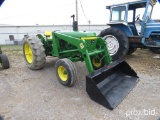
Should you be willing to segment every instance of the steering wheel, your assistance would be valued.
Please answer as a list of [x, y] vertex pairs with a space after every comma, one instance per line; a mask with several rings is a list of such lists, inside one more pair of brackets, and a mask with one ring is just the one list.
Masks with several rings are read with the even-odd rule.
[[138, 14], [135, 19], [135, 21], [140, 21], [140, 14]]
[[135, 19], [135, 22], [139, 22], [140, 25], [142, 21], [140, 18], [140, 14], [138, 14]]

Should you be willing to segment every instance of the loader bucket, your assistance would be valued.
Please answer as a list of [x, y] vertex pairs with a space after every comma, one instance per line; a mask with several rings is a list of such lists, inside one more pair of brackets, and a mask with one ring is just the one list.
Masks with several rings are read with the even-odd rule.
[[136, 84], [138, 82], [138, 78], [139, 78], [134, 70], [124, 61], [116, 61], [107, 66], [106, 66], [86, 76], [86, 90], [91, 99], [96, 102], [112, 110], [119, 104], [122, 102], [122, 101], [128, 94]]

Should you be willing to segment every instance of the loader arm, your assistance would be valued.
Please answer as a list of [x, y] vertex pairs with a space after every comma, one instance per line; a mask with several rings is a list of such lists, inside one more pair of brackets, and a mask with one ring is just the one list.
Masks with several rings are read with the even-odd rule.
[[[53, 33], [53, 44], [59, 45], [58, 44], [57, 38], [66, 41], [66, 42], [71, 44], [76, 47], [75, 51], [79, 51], [81, 54], [81, 55], [85, 62], [89, 73], [93, 73], [94, 71], [90, 57], [95, 55], [102, 54], [104, 60], [106, 65], [110, 64], [111, 60], [111, 58], [109, 54], [108, 49], [106, 47], [105, 41], [101, 38], [99, 38], [95, 36], [88, 37], [78, 36], [79, 38], [74, 37], [66, 35], [62, 33]], [[95, 47], [94, 44], [91, 46], [90, 46], [91, 48], [89, 48], [88, 48], [86, 40], [87, 41], [92, 40], [94, 39], [100, 46], [100, 48], [96, 49], [94, 48], [94, 49], [92, 47]], [[60, 53], [58, 49], [57, 48], [56, 46], [54, 49], [53, 47], [53, 53], [54, 57], [55, 55], [59, 56]], [[75, 50], [73, 50], [68, 50], [68, 52], [71, 52]], [[92, 48], [94, 50], [92, 50], [89, 51], [88, 49], [90, 49]], [[66, 50], [65, 52], [67, 52]], [[63, 53], [62, 51], [61, 53]]]

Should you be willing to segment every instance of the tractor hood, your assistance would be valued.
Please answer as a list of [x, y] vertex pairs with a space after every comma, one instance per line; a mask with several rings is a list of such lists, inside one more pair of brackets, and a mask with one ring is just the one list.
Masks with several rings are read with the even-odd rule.
[[152, 23], [147, 23], [146, 25], [146, 29], [145, 36], [148, 37], [149, 37], [149, 36], [154, 34], [155, 35], [160, 35], [160, 22], [156, 22]]
[[[146, 26], [147, 27], [160, 27], [160, 21], [156, 21], [151, 19], [148, 19]], [[160, 32], [160, 29], [159, 30]]]
[[82, 37], [96, 37], [96, 33], [86, 32], [72, 31], [74, 32], [57, 32], [63, 34], [70, 36], [79, 38]]
[[[156, 27], [154, 28], [159, 27], [160, 27], [160, 22], [156, 22], [154, 23], [148, 23], [147, 22], [146, 27]], [[160, 29], [159, 30], [160, 32]]]

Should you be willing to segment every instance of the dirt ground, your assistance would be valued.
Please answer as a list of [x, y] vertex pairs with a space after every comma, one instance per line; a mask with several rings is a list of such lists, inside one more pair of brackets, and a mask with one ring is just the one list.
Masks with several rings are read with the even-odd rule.
[[138, 74], [139, 78], [140, 78], [138, 83], [126, 98], [122, 102], [119, 106], [112, 111], [96, 103], [90, 99], [85, 90], [85, 77], [88, 73], [84, 63], [79, 62], [75, 63], [78, 73], [78, 79], [76, 83], [73, 87], [65, 87], [60, 84], [55, 75], [55, 68], [54, 70], [55, 63], [59, 58], [47, 57], [47, 61], [45, 66], [43, 69], [34, 71], [31, 70], [26, 67], [25, 63], [21, 49], [7, 48], [2, 48], [3, 51], [8, 55], [11, 65], [10, 69], [4, 70], [0, 69], [0, 115], [6, 120], [69, 120], [73, 119], [78, 120], [139, 120], [160, 120], [160, 59], [152, 59], [157, 54], [154, 54], [148, 50], [143, 50], [139, 49], [132, 55], [127, 57], [126, 60]]

